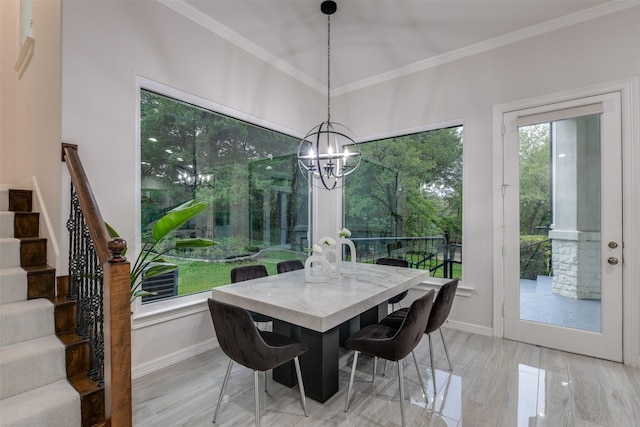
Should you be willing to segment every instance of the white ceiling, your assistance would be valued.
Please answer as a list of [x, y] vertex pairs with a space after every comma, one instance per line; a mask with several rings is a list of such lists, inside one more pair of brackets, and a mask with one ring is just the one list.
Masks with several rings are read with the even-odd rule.
[[[453, 60], [640, 4], [639, 0], [428, 0], [337, 0], [338, 10], [331, 18], [331, 94], [335, 95]], [[327, 74], [327, 16], [320, 11], [321, 0], [157, 0], [224, 38], [268, 62], [313, 88], [326, 94]]]

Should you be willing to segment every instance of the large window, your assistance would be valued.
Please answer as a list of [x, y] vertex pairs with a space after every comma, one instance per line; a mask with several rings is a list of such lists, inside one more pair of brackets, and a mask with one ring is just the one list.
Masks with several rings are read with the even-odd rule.
[[462, 277], [462, 163], [463, 157], [462, 126], [424, 132], [369, 142], [361, 144], [362, 158], [360, 169], [349, 177], [344, 190], [345, 226], [352, 231], [352, 237], [358, 248], [357, 253], [360, 261], [369, 262], [381, 257], [393, 257], [407, 259], [412, 267], [430, 270], [434, 277]]
[[230, 283], [230, 269], [244, 263], [262, 263], [273, 275], [277, 261], [303, 256], [302, 247], [308, 232], [308, 184], [298, 171], [296, 155], [299, 139], [146, 90], [141, 90], [141, 225], [143, 242], [156, 220], [174, 207], [190, 199], [207, 202], [207, 210], [175, 233], [176, 237], [200, 237], [214, 239], [219, 244], [209, 248], [168, 252], [168, 261], [179, 265], [177, 272], [147, 279], [143, 286], [158, 293], [154, 296], [143, 297], [143, 302], [208, 290], [215, 286]]

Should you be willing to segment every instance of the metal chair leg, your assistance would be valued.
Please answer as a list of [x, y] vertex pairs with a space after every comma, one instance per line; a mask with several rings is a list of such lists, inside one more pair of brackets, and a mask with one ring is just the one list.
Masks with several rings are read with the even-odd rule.
[[434, 364], [433, 346], [432, 343], [431, 334], [428, 334], [429, 341], [430, 359], [432, 375], [433, 386], [434, 390], [434, 397], [437, 393], [436, 388], [436, 380]]
[[357, 362], [359, 351], [355, 351], [354, 356], [352, 367], [349, 384], [347, 394], [345, 408], [345, 412], [348, 412], [349, 402], [350, 397], [352, 389], [354, 378]]
[[375, 376], [377, 368], [377, 364], [378, 358], [374, 356], [373, 370], [372, 381], [370, 382], [375, 383]]
[[446, 356], [449, 366], [449, 370], [452, 371], [453, 371], [452, 365], [450, 361], [449, 353], [447, 348], [446, 341], [445, 339], [441, 328], [439, 328], [439, 330], [443, 344]]
[[426, 386], [423, 378], [421, 374], [421, 371], [418, 364], [417, 358], [415, 354], [415, 351], [412, 351], [413, 360], [416, 367], [417, 372], [420, 383], [424, 394], [425, 400], [428, 404], [428, 399], [427, 395]]
[[303, 407], [304, 411], [306, 417], [308, 417], [308, 413], [306, 399], [305, 392], [300, 369], [299, 361], [298, 357], [295, 357], [294, 360], [299, 388], [302, 400]]
[[267, 371], [264, 371], [264, 381], [265, 393], [269, 392], [268, 391], [267, 380]]
[[401, 416], [402, 426], [405, 427], [405, 417], [404, 402], [405, 396], [404, 389], [403, 366], [402, 362], [400, 359], [397, 364], [398, 364], [399, 387], [400, 395], [400, 402]]
[[220, 408], [223, 397], [228, 381], [232, 368], [233, 362], [234, 361], [230, 359], [224, 379], [222, 387], [220, 393], [218, 401], [212, 422], [215, 423], [217, 418], [218, 413]]
[[256, 427], [260, 427], [260, 420], [259, 397], [259, 371], [254, 371], [254, 392], [255, 414], [255, 423]]

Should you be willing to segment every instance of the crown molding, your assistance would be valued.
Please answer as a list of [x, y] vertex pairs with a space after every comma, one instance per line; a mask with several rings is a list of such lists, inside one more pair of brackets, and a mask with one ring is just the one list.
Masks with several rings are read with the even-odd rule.
[[607, 15], [640, 5], [640, 0], [615, 0], [610, 2], [589, 8], [582, 11], [560, 17], [494, 38], [458, 49], [411, 64], [405, 67], [400, 68], [336, 88], [332, 90], [333, 96], [341, 95], [411, 74], [488, 51], [563, 28]]
[[[497, 37], [439, 55], [387, 72], [332, 89], [332, 96], [337, 96], [358, 90], [421, 71], [504, 46], [533, 37], [640, 5], [640, 0], [614, 0], [587, 9], [560, 17]], [[189, 5], [183, 0], [157, 0], [157, 1], [221, 37], [231, 43], [323, 94], [327, 91], [326, 85], [316, 80], [215, 20]]]
[[201, 26], [224, 39], [283, 72], [298, 80], [304, 84], [322, 93], [326, 93], [326, 86], [277, 57], [248, 39], [242, 36], [223, 24], [198, 10], [187, 3], [183, 0], [157, 0], [157, 1]]

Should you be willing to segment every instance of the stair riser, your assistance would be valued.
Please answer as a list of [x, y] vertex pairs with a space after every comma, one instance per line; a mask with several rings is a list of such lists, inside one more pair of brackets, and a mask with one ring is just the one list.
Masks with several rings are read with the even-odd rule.
[[20, 254], [21, 266], [25, 267], [42, 265], [46, 265], [47, 261], [46, 248], [47, 239], [33, 238], [29, 238], [27, 239], [21, 239]]
[[62, 303], [55, 303], [54, 311], [55, 315], [55, 331], [58, 335], [58, 333], [74, 331], [76, 327], [76, 305], [75, 301], [70, 301]]
[[20, 212], [32, 212], [32, 191], [28, 190], [9, 190], [9, 211]]
[[68, 345], [66, 347], [66, 369], [68, 378], [78, 375], [87, 373], [89, 369], [89, 346], [88, 341], [85, 341]]
[[103, 387], [90, 393], [81, 395], [81, 402], [82, 424], [84, 426], [95, 426], [105, 421], [105, 391]]
[[14, 238], [39, 237], [39, 213], [29, 212], [16, 212], [14, 216]]
[[53, 298], [55, 295], [55, 270], [51, 268], [50, 269], [35, 271], [28, 271], [27, 277], [28, 283], [28, 299], [45, 298]]

